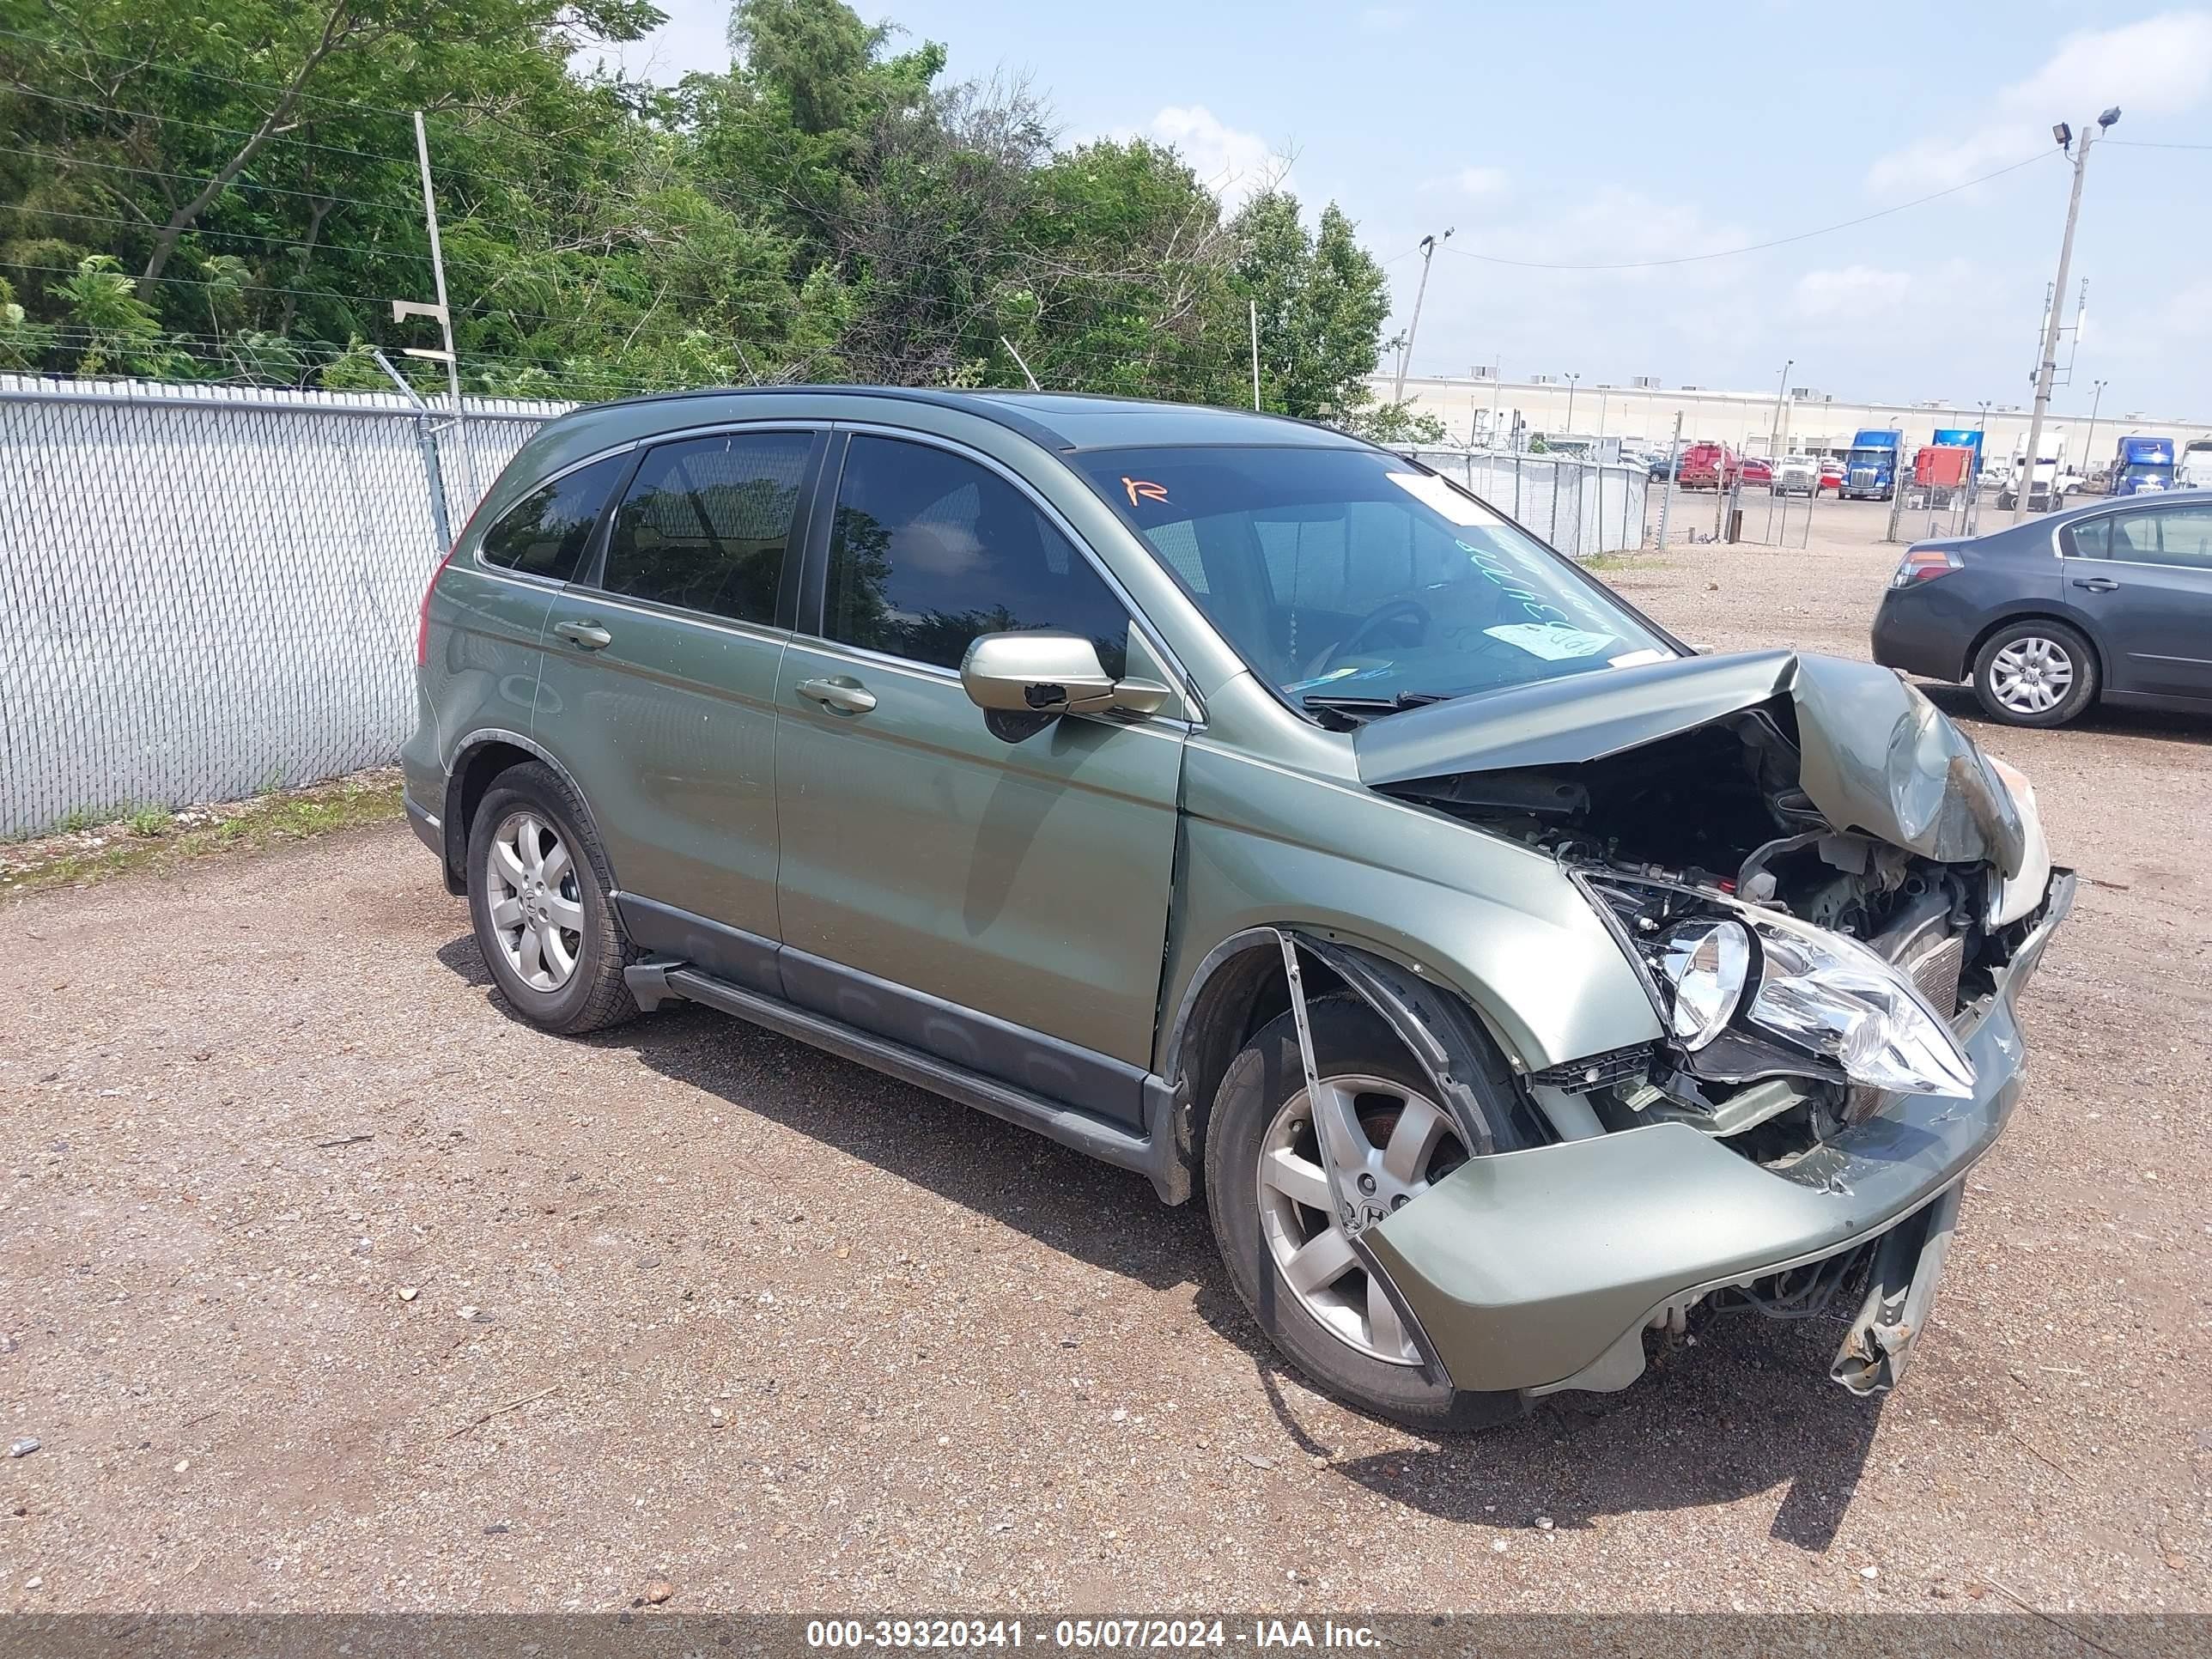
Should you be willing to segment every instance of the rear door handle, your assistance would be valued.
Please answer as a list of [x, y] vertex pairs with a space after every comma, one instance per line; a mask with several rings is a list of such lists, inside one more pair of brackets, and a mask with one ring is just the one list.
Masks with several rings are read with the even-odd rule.
[[552, 632], [581, 649], [593, 651], [606, 647], [611, 641], [611, 635], [608, 629], [589, 621], [568, 620], [556, 623]]
[[799, 695], [840, 713], [852, 714], [866, 713], [876, 708], [877, 698], [856, 680], [847, 675], [834, 678], [806, 679], [797, 683], [794, 689]]
[[2086, 579], [2074, 579], [2073, 585], [2077, 587], [2095, 592], [2106, 592], [2117, 590], [2121, 585], [2117, 580], [2099, 577]]

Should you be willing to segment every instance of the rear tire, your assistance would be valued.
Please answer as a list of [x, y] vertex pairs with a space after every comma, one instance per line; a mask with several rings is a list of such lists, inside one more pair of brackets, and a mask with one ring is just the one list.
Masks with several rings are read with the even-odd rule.
[[[1278, 1350], [1315, 1385], [1346, 1404], [1422, 1431], [1468, 1431], [1516, 1417], [1522, 1407], [1515, 1393], [1474, 1393], [1425, 1377], [1418, 1365], [1388, 1362], [1355, 1345], [1340, 1312], [1334, 1328], [1324, 1324], [1286, 1278], [1269, 1235], [1270, 1218], [1285, 1213], [1278, 1190], [1261, 1191], [1261, 1158], [1279, 1141], [1285, 1112], [1306, 1093], [1294, 1019], [1287, 1012], [1262, 1029], [1231, 1062], [1217, 1094], [1206, 1131], [1205, 1167], [1207, 1204], [1216, 1240], [1237, 1294]], [[1367, 1078], [1419, 1099], [1433, 1089], [1390, 1030], [1358, 1000], [1339, 995], [1316, 1000], [1308, 1012], [1323, 1079]], [[1364, 1291], [1344, 1292], [1341, 1286], [1364, 1275], [1355, 1267], [1327, 1287], [1355, 1304]], [[1313, 1240], [1335, 1230], [1319, 1210], [1305, 1210]], [[1448, 1164], [1455, 1138], [1435, 1155]]]
[[498, 990], [520, 1018], [550, 1032], [575, 1036], [620, 1024], [640, 1012], [623, 973], [634, 959], [609, 896], [614, 889], [605, 859], [582, 804], [561, 775], [535, 761], [499, 774], [482, 799], [469, 833], [466, 871], [470, 912], [477, 943]]
[[2079, 631], [2062, 622], [2030, 618], [2003, 625], [1990, 635], [1977, 652], [1972, 666], [1972, 686], [1978, 702], [1990, 719], [2008, 725], [2041, 728], [2061, 726], [2081, 716], [2095, 702], [2099, 688], [2098, 665], [2092, 647]]

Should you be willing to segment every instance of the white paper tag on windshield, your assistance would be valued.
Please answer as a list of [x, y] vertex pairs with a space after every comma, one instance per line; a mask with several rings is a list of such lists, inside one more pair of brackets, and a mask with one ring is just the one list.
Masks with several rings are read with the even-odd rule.
[[1617, 635], [1580, 629], [1559, 623], [1532, 623], [1497, 626], [1483, 630], [1489, 636], [1514, 646], [1534, 656], [1549, 661], [1592, 657], [1616, 641]]
[[1386, 473], [1390, 481], [1456, 525], [1466, 526], [1488, 526], [1495, 523], [1495, 519], [1477, 502], [1451, 489], [1441, 477], [1425, 473]]

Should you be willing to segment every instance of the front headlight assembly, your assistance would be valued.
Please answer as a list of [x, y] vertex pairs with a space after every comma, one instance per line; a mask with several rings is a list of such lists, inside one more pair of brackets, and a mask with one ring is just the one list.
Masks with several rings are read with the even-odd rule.
[[1667, 1006], [1668, 1027], [1676, 1042], [1692, 1057], [1733, 1026], [1833, 1066], [1852, 1082], [1896, 1092], [1970, 1097], [1975, 1083], [1972, 1066], [1952, 1030], [1900, 969], [1857, 941], [1780, 914], [1729, 904], [1729, 916], [1682, 920], [1650, 939], [1632, 937]]

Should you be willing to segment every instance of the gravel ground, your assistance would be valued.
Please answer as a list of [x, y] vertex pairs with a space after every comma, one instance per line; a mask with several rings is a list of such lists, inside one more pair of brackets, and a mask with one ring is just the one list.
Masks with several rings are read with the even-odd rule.
[[[456, 902], [404, 827], [369, 830], [8, 904], [0, 1082], [10, 1133], [0, 1221], [0, 1430], [40, 1446], [0, 1466], [0, 1607], [613, 1609], [665, 1580], [673, 1609], [1850, 1609], [2208, 1608], [2208, 1035], [2205, 724], [2116, 714], [2058, 735], [1974, 729], [2038, 781], [2054, 843], [2086, 876], [2080, 906], [2024, 1004], [2038, 1073], [2032, 1100], [1976, 1175], [1936, 1316], [1905, 1390], [1873, 1409], [1825, 1381], [1834, 1332], [1723, 1321], [1615, 1399], [1546, 1407], [1518, 1425], [1472, 1440], [1430, 1443], [1320, 1400], [1273, 1361], [1225, 1283], [1199, 1211], [1162, 1212], [1143, 1182], [706, 1011], [683, 1008], [591, 1042], [538, 1036], [501, 1012]], [[1607, 574], [1688, 638], [1723, 648], [1783, 642], [1854, 654], [1896, 550], [1878, 545], [1879, 510], [1832, 507], [1810, 550], [1692, 546]]]

